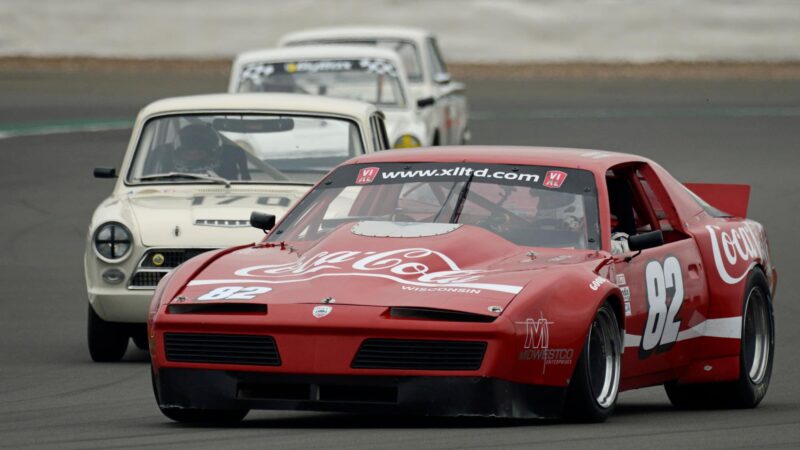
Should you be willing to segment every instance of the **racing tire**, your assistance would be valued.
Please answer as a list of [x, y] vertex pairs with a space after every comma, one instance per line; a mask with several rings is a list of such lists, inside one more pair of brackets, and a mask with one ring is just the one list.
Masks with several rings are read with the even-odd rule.
[[131, 338], [133, 342], [138, 349], [146, 351], [149, 350], [149, 343], [147, 335], [147, 328], [144, 326], [140, 327], [136, 327], [131, 334]]
[[[159, 403], [158, 408], [164, 416], [178, 423], [191, 424], [213, 425], [230, 426], [239, 423], [249, 413], [249, 409], [231, 410], [203, 409], [168, 407], [162, 407]], [[156, 401], [159, 402], [159, 397], [156, 385], [155, 375], [151, 365], [151, 384]]]
[[176, 422], [190, 424], [227, 425], [233, 425], [242, 421], [249, 412], [249, 410], [216, 410], [194, 409], [188, 409], [169, 407], [164, 407], [158, 406], [163, 415]]
[[613, 413], [618, 395], [621, 371], [622, 335], [614, 309], [609, 303], [604, 303], [598, 310], [590, 327], [581, 355], [576, 364], [568, 389], [566, 400], [565, 417], [573, 421], [595, 423], [605, 421]]
[[122, 359], [127, 349], [129, 337], [128, 331], [123, 324], [105, 321], [96, 313], [89, 303], [88, 310], [88, 315], [87, 336], [89, 353], [93, 361], [98, 362], [116, 362]]
[[693, 384], [681, 384], [676, 381], [665, 383], [665, 389], [668, 397], [673, 406], [682, 409], [754, 408], [761, 402], [766, 394], [771, 376], [774, 353], [774, 317], [767, 279], [761, 269], [755, 269], [751, 273], [746, 284], [743, 304], [739, 377], [736, 381], [728, 382]]

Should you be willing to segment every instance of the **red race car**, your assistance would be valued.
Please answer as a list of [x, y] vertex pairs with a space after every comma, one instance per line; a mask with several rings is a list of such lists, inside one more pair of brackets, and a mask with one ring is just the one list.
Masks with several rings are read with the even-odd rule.
[[355, 158], [331, 172], [275, 226], [275, 216], [253, 213], [250, 224], [269, 233], [261, 243], [207, 253], [186, 262], [163, 279], [156, 290], [148, 318], [155, 396], [164, 415], [180, 422], [240, 421], [250, 409], [388, 412], [445, 416], [566, 417], [600, 422], [612, 414], [619, 391], [663, 384], [672, 403], [679, 407], [754, 407], [764, 398], [770, 379], [774, 344], [773, 298], [777, 282], [763, 226], [745, 218], [749, 188], [741, 185], [683, 185], [649, 159], [626, 154], [574, 149], [493, 147], [441, 148], [386, 152]]

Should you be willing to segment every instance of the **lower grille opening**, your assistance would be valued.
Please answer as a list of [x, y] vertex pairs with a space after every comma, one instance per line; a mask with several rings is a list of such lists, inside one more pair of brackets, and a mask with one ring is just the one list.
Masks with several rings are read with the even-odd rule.
[[383, 403], [397, 403], [398, 391], [396, 387], [390, 386], [352, 386], [330, 385], [319, 385], [319, 401], [342, 402]]
[[311, 397], [311, 385], [307, 384], [275, 383], [264, 383], [256, 384], [244, 383], [239, 385], [237, 394], [237, 398], [242, 399], [259, 399], [282, 400], [309, 400]]
[[487, 346], [486, 342], [476, 341], [405, 340], [397, 339], [375, 339], [365, 339], [351, 364], [351, 368], [366, 369], [395, 369], [418, 370], [479, 370]]
[[270, 366], [280, 366], [281, 362], [274, 338], [270, 336], [186, 333], [164, 333], [164, 343], [167, 361], [219, 364], [232, 364]]

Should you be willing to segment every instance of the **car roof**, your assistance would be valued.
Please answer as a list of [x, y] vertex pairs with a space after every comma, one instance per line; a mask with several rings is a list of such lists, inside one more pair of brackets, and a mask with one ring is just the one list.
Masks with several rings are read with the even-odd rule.
[[229, 93], [224, 94], [210, 94], [168, 98], [156, 101], [143, 108], [139, 115], [139, 119], [151, 116], [172, 113], [184, 113], [214, 111], [272, 111], [340, 115], [365, 120], [376, 110], [375, 106], [369, 103], [352, 100], [301, 94], [273, 93]]
[[549, 147], [499, 146], [444, 146], [415, 149], [384, 151], [351, 159], [344, 164], [362, 164], [396, 162], [462, 162], [496, 164], [511, 164], [547, 166], [589, 170], [597, 173], [603, 173], [611, 167], [619, 164], [633, 162], [652, 162], [646, 158], [630, 154], [589, 149]]
[[380, 38], [389, 39], [399, 39], [417, 41], [433, 36], [429, 31], [423, 29], [411, 27], [371, 26], [348, 26], [346, 27], [327, 27], [310, 29], [287, 34], [280, 39], [279, 45], [286, 45], [293, 42], [323, 40], [330, 40], [351, 38], [360, 39], [376, 39]]
[[235, 65], [240, 65], [255, 62], [265, 62], [304, 59], [329, 59], [333, 58], [344, 59], [376, 58], [390, 60], [396, 65], [400, 65], [400, 59], [396, 52], [390, 49], [359, 45], [310, 45], [306, 46], [288, 47], [254, 50], [243, 52], [237, 55]]

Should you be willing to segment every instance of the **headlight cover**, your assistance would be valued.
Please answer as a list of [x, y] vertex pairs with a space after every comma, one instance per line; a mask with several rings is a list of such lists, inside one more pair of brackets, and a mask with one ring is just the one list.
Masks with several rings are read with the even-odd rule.
[[421, 143], [419, 139], [410, 134], [404, 134], [399, 137], [394, 143], [393, 148], [410, 148], [421, 147]]
[[130, 231], [122, 224], [115, 222], [109, 222], [98, 227], [93, 236], [93, 244], [96, 256], [100, 259], [106, 262], [119, 262], [125, 259], [131, 253], [132, 243], [132, 236]]

